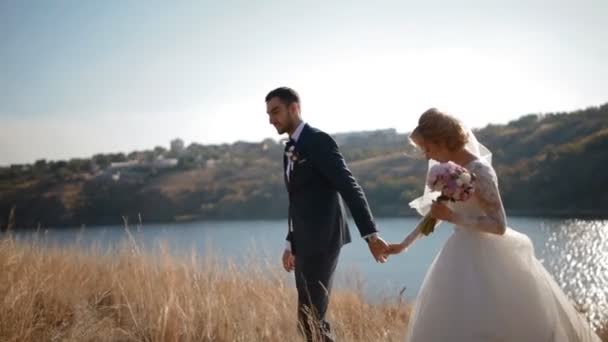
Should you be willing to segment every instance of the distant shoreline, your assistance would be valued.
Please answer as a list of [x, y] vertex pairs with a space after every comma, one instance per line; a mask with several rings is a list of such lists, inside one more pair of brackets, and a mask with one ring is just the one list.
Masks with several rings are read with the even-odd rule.
[[[507, 210], [508, 217], [517, 218], [557, 219], [570, 220], [608, 220], [608, 213], [600, 213], [586, 212], [582, 213], [546, 212], [542, 213], [538, 212], [519, 210]], [[200, 222], [240, 222], [263, 221], [274, 221], [287, 220], [283, 217], [267, 217], [265, 218], [257, 217], [251, 218], [196, 218], [185, 220], [173, 220], [161, 221], [163, 220], [150, 221], [143, 219], [141, 223], [135, 220], [129, 220], [127, 226], [130, 228], [135, 228], [139, 226], [144, 226], [148, 224], [184, 224]], [[57, 229], [71, 229], [93, 227], [116, 226], [125, 227], [125, 223], [118, 220], [115, 222], [109, 222], [75, 225], [71, 224], [65, 225], [40, 225], [41, 230], [50, 228]], [[375, 216], [376, 219], [414, 219], [420, 216], [415, 215], [387, 216]], [[15, 230], [28, 230], [37, 229], [37, 227], [20, 227]]]

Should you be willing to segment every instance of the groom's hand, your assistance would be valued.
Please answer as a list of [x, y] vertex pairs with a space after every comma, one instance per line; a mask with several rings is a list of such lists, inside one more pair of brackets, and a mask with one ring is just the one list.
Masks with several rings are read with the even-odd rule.
[[375, 236], [370, 237], [368, 242], [368, 246], [374, 258], [378, 262], [383, 263], [387, 261], [389, 252], [389, 247], [387, 243], [383, 239], [377, 235], [373, 235]]
[[294, 271], [295, 267], [295, 255], [293, 255], [289, 249], [285, 249], [282, 257], [282, 261], [284, 269], [288, 272]]

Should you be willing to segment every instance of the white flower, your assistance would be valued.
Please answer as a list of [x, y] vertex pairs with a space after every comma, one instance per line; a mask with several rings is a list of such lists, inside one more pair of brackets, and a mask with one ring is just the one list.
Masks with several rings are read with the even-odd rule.
[[470, 173], [466, 172], [463, 172], [459, 177], [457, 181], [458, 185], [460, 186], [463, 184], [467, 184], [471, 181], [471, 177]]

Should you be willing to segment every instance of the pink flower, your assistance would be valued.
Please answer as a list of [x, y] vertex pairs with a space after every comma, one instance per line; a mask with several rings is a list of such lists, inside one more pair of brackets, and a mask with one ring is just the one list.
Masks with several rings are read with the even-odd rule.
[[454, 201], [465, 201], [469, 199], [473, 190], [473, 185], [474, 177], [470, 174], [468, 170], [463, 167], [451, 162], [434, 165], [429, 172], [427, 185], [434, 191], [441, 191], [442, 196]]

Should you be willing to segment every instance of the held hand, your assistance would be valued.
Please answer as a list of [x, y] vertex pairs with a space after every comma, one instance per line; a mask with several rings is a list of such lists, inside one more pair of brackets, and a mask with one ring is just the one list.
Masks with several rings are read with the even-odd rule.
[[453, 211], [447, 206], [441, 202], [433, 202], [432, 207], [431, 205], [430, 215], [435, 218], [439, 220], [453, 223]]
[[421, 229], [422, 228], [418, 227], [410, 233], [401, 243], [397, 244], [389, 244], [388, 249], [388, 253], [391, 254], [398, 254], [409, 248], [409, 246], [413, 244], [418, 238], [421, 234]]
[[286, 249], [283, 253], [282, 260], [283, 266], [286, 271], [289, 272], [293, 271], [295, 268], [295, 255], [292, 254], [290, 250]]
[[406, 249], [406, 246], [404, 242], [397, 244], [389, 244], [387, 250], [388, 254], [396, 255], [402, 252]]
[[381, 237], [377, 236], [373, 236], [368, 243], [368, 246], [374, 258], [377, 262], [384, 263], [388, 260], [388, 245]]

